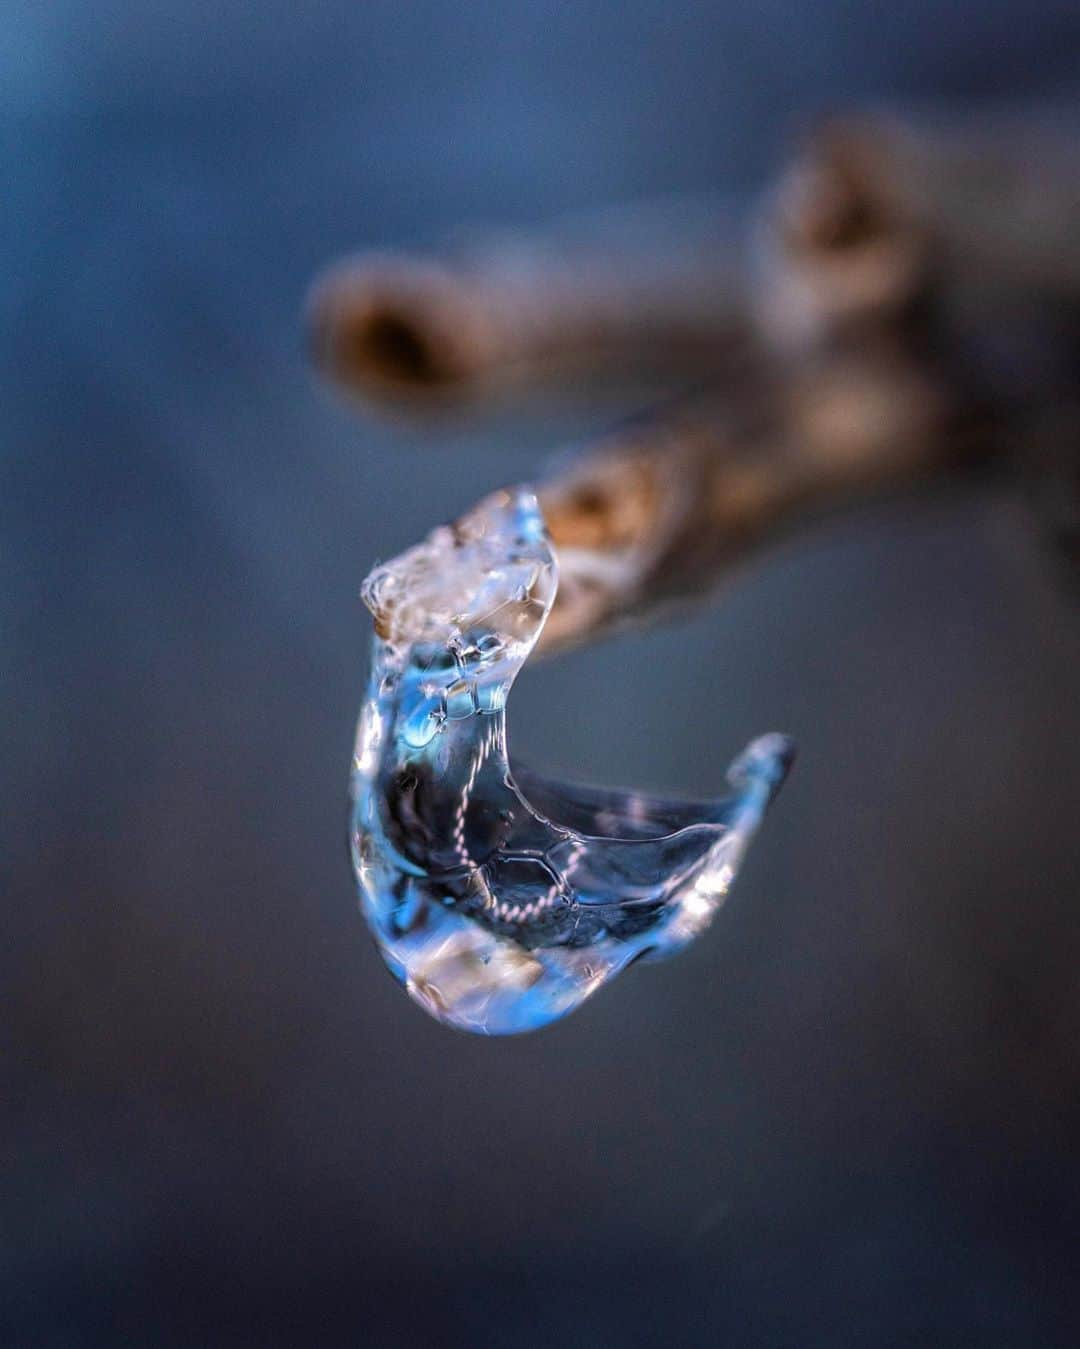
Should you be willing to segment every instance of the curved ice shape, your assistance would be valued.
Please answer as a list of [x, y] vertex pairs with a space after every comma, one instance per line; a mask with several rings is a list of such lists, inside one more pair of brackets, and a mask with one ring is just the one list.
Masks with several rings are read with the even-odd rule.
[[535, 496], [523, 489], [494, 494], [456, 524], [435, 530], [425, 542], [370, 573], [362, 594], [376, 621], [371, 681], [359, 724], [352, 776], [351, 845], [365, 914], [388, 968], [428, 1013], [453, 1026], [484, 1034], [509, 1034], [533, 1029], [563, 1016], [639, 957], [669, 955], [701, 934], [724, 899], [750, 839], [791, 764], [792, 743], [777, 734], [755, 740], [729, 770], [730, 796], [707, 803], [670, 802], [638, 794], [556, 784], [508, 766], [505, 720], [507, 692], [545, 624], [557, 587], [556, 561]]

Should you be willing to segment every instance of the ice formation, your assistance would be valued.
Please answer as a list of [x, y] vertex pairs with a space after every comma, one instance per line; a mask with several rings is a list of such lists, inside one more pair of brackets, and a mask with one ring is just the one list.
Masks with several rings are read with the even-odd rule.
[[386, 965], [416, 1001], [440, 1021], [481, 1034], [509, 1034], [534, 1029], [567, 1014], [633, 960], [672, 954], [702, 933], [723, 901], [749, 842], [790, 766], [792, 744], [775, 733], [753, 741], [727, 772], [731, 792], [718, 801], [692, 803], [550, 781], [509, 767], [505, 716], [508, 691], [542, 630], [557, 591], [557, 563], [535, 495], [526, 489], [495, 493], [454, 525], [436, 529], [425, 542], [371, 572], [362, 594], [375, 619], [371, 678], [359, 725], [352, 774], [351, 848], [364, 911]]

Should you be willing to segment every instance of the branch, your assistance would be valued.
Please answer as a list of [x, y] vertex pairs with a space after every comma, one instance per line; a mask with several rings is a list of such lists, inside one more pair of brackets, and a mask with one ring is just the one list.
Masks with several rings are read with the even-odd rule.
[[394, 400], [422, 408], [606, 370], [645, 374], [713, 369], [747, 338], [750, 323], [737, 245], [721, 211], [678, 219], [665, 210], [612, 212], [591, 226], [559, 229], [542, 239], [520, 236], [490, 237], [444, 257], [370, 253], [335, 266], [315, 285], [308, 310], [313, 349], [322, 370], [343, 386], [375, 400]]
[[956, 407], [946, 386], [898, 353], [883, 351], [807, 364], [794, 370], [765, 364], [724, 392], [690, 402], [619, 432], [558, 471], [539, 487], [539, 495], [560, 563], [560, 587], [542, 642], [547, 650], [591, 640], [611, 628], [651, 618], [675, 602], [702, 598], [762, 544], [784, 530], [869, 496], [938, 475], [971, 457], [973, 448], [956, 425]]

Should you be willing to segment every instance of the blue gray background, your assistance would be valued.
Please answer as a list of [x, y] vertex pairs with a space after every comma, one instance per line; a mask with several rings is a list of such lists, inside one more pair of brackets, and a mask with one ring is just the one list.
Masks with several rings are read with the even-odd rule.
[[864, 100], [1070, 99], [1078, 71], [1080, 10], [1053, 0], [916, 3], [398, 3], [8, 2], [0, 19], [0, 317], [6, 356], [0, 380], [2, 1046], [0, 1320], [4, 1345], [471, 1345], [1073, 1345], [1080, 1325], [1080, 1058], [1077, 612], [1054, 585], [1022, 505], [1002, 487], [873, 507], [789, 543], [748, 570], [707, 614], [527, 671], [514, 698], [514, 748], [540, 767], [608, 782], [708, 794], [747, 737], [777, 727], [798, 737], [802, 757], [712, 934], [679, 961], [633, 973], [565, 1023], [532, 1037], [493, 1043], [448, 1033], [413, 1008], [385, 975], [362, 927], [346, 862], [344, 787], [369, 629], [357, 592], [366, 569], [499, 482], [526, 477], [549, 449], [590, 435], [635, 401], [597, 398], [425, 432], [353, 415], [310, 378], [299, 318], [306, 284], [323, 262], [361, 244], [423, 245], [468, 220], [533, 225], [566, 210], [673, 193], [751, 193], [813, 114]]

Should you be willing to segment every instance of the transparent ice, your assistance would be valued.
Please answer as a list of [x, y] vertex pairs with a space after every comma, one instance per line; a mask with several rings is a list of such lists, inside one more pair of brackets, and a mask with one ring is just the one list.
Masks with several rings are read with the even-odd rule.
[[541, 632], [556, 593], [557, 565], [535, 495], [521, 489], [494, 494], [456, 524], [435, 530], [425, 542], [370, 573], [362, 593], [376, 620], [371, 678], [359, 725], [352, 774], [351, 846], [365, 914], [386, 965], [417, 1002], [440, 1021], [481, 1034], [510, 1034], [534, 1029], [565, 1015], [635, 959], [672, 954], [700, 935], [722, 903], [751, 838], [791, 764], [792, 749], [786, 737], [770, 734], [754, 741], [727, 771], [731, 792], [721, 800], [692, 803], [548, 781], [508, 764], [505, 713], [508, 691]]

